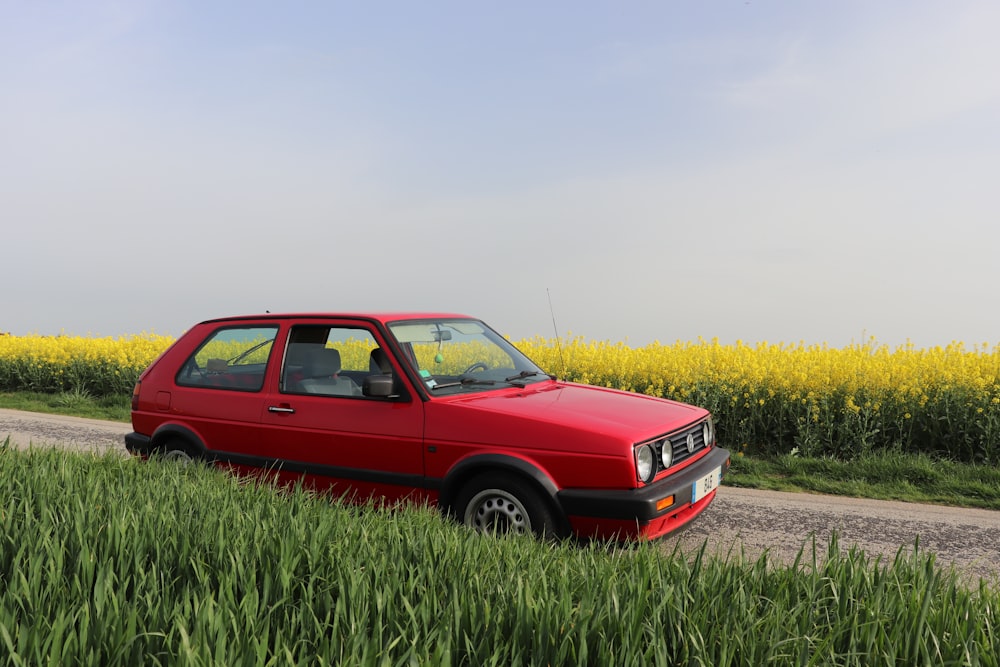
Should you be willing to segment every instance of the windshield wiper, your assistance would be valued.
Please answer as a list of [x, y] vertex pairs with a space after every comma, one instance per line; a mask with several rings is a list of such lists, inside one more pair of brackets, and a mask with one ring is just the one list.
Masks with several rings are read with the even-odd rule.
[[493, 385], [497, 383], [492, 380], [484, 380], [472, 378], [464, 378], [458, 381], [439, 384], [434, 385], [431, 389], [434, 390], [451, 387], [473, 385]]
[[[435, 385], [430, 389], [435, 390], [445, 388], [460, 386], [477, 385], [494, 385], [498, 382], [494, 380], [480, 379], [467, 377], [460, 380]], [[523, 388], [524, 384], [517, 381], [526, 378], [545, 374], [541, 372], [524, 370], [517, 374], [506, 378], [502, 381]]]
[[505, 378], [504, 382], [512, 383], [513, 381], [544, 374], [538, 371], [534, 371], [522, 370], [516, 375]]
[[545, 376], [555, 380], [554, 376], [549, 375], [541, 371], [534, 371], [522, 370], [516, 375], [505, 378], [505, 382], [509, 383], [513, 386], [520, 388], [524, 388], [526, 385], [522, 380], [526, 378], [537, 376]]

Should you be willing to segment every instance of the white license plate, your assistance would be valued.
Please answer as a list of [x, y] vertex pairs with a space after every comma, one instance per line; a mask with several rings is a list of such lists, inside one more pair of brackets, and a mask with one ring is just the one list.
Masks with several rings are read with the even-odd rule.
[[720, 485], [722, 472], [721, 467], [717, 467], [707, 475], [696, 482], [692, 488], [692, 504], [696, 503], [718, 487]]

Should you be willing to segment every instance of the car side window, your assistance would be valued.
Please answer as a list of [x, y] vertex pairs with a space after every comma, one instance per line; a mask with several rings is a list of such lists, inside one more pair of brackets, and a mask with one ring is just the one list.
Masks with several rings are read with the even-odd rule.
[[214, 331], [184, 363], [176, 379], [177, 385], [248, 391], [258, 391], [262, 388], [268, 359], [278, 330], [277, 326], [261, 327], [238, 327], [222, 328]]
[[285, 352], [281, 385], [283, 393], [308, 394], [347, 397], [361, 397], [365, 378], [373, 373], [379, 348], [372, 334], [364, 328], [309, 325], [292, 326]]

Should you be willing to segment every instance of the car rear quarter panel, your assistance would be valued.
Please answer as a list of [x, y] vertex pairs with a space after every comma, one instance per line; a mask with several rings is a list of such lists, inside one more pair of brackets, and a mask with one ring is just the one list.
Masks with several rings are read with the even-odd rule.
[[[169, 424], [182, 426], [197, 436], [202, 444], [209, 443], [217, 449], [254, 447], [258, 438], [260, 415], [263, 408], [263, 393], [237, 391], [207, 387], [188, 387], [175, 384], [176, 377], [181, 365], [195, 350], [211, 331], [226, 324], [202, 323], [194, 327], [182, 336], [142, 373], [139, 379], [140, 387], [138, 406], [131, 414], [134, 432], [150, 436], [163, 426]], [[275, 364], [270, 364], [265, 381], [270, 382]]]

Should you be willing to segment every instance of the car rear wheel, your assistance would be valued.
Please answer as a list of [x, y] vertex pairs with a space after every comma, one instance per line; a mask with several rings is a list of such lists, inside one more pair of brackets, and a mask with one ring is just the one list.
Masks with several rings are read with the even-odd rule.
[[197, 458], [192, 448], [185, 442], [178, 440], [171, 440], [161, 450], [161, 459], [177, 462], [183, 464], [189, 464], [194, 462]]
[[550, 507], [528, 482], [513, 476], [499, 473], [487, 473], [471, 479], [457, 496], [455, 506], [457, 517], [468, 527], [487, 534], [533, 534], [540, 537], [558, 537], [556, 519]]

